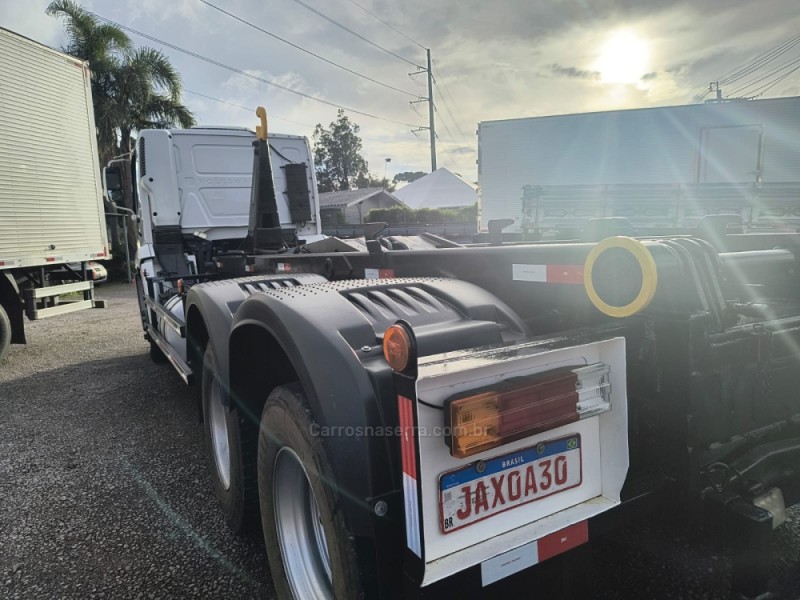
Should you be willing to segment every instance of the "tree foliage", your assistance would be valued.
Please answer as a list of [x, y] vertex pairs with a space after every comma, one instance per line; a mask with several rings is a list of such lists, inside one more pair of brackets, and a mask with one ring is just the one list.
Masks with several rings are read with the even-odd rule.
[[395, 191], [396, 187], [396, 182], [384, 178], [380, 178], [368, 172], [366, 175], [358, 177], [356, 180], [356, 186], [358, 189], [371, 188], [375, 188], [379, 187], [384, 189], [389, 192]]
[[329, 128], [324, 128], [321, 124], [317, 124], [313, 135], [314, 149], [314, 158], [319, 192], [339, 191], [359, 187], [359, 183], [369, 182], [368, 164], [362, 155], [362, 142], [358, 134], [361, 128], [349, 119], [343, 109], [338, 109], [337, 120], [330, 123]]
[[395, 175], [393, 179], [395, 183], [402, 182], [406, 182], [410, 183], [424, 177], [427, 173], [420, 171], [414, 172], [402, 172]]
[[193, 115], [181, 102], [181, 78], [166, 56], [160, 51], [145, 47], [135, 49], [126, 34], [117, 27], [99, 22], [74, 0], [55, 0], [45, 9], [48, 15], [63, 19], [68, 43], [62, 48], [65, 52], [89, 62], [92, 75], [92, 91], [101, 163], [105, 163], [113, 156], [130, 151], [132, 134], [143, 128], [191, 127], [195, 122]]
[[449, 209], [428, 208], [412, 209], [401, 206], [386, 208], [373, 209], [368, 212], [365, 218], [365, 222], [385, 222], [396, 225], [428, 225], [451, 224], [472, 224], [476, 222], [477, 216], [477, 203], [469, 206]]

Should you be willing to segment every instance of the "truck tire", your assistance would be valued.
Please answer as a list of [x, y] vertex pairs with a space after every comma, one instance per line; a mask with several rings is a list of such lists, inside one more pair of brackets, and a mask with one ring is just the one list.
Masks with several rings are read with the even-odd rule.
[[0, 363], [2, 363], [6, 355], [10, 345], [12, 333], [11, 324], [9, 317], [4, 308], [0, 304]]
[[259, 528], [256, 461], [258, 428], [257, 424], [245, 422], [237, 408], [229, 408], [223, 404], [223, 385], [218, 376], [217, 361], [213, 346], [210, 341], [205, 349], [200, 389], [207, 451], [214, 490], [227, 524], [235, 532], [242, 532]]
[[282, 599], [363, 598], [360, 573], [352, 539], [346, 530], [338, 491], [332, 479], [332, 470], [321, 439], [313, 437], [314, 425], [302, 390], [297, 382], [273, 389], [263, 409], [258, 444], [258, 482], [262, 523], [270, 570], [278, 597]]

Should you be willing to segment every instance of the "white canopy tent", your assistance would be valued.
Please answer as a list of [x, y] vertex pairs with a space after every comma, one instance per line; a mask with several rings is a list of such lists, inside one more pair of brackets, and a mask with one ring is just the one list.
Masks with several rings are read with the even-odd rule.
[[435, 171], [395, 191], [394, 196], [398, 198], [409, 207], [413, 209], [424, 208], [454, 208], [473, 205], [477, 202], [477, 190], [474, 186], [443, 166]]

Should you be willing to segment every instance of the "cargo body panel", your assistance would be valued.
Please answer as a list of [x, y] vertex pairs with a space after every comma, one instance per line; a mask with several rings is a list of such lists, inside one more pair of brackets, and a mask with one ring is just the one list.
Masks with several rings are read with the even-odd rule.
[[0, 196], [0, 269], [35, 267], [74, 262], [83, 262], [109, 256], [99, 168], [89, 66], [84, 62], [0, 28]]
[[505, 231], [539, 228], [564, 228], [584, 225], [590, 218], [623, 217], [642, 227], [692, 227], [705, 215], [725, 214], [741, 216], [745, 224], [757, 226], [800, 224], [800, 175], [800, 97], [754, 100], [537, 117], [483, 122], [479, 124], [479, 163], [481, 228], [485, 230], [491, 219], [514, 218], [516, 222]]

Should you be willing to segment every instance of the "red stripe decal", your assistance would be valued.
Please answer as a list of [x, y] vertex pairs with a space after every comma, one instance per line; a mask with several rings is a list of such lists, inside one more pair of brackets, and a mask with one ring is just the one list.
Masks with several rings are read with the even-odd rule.
[[583, 265], [546, 265], [546, 279], [547, 283], [578, 284], [583, 285], [584, 280]]
[[588, 542], [588, 521], [583, 521], [544, 537], [538, 540], [538, 551], [539, 563]]
[[406, 438], [408, 447], [408, 468], [406, 472], [413, 478], [417, 479], [416, 464], [415, 441], [415, 436], [413, 414], [413, 409], [412, 400], [405, 398], [406, 410], [407, 426], [406, 430], [407, 434]]
[[415, 443], [413, 423], [413, 408], [411, 400], [402, 396], [398, 396], [398, 407], [400, 419], [401, 433], [401, 443], [403, 471], [411, 477], [415, 479], [417, 478], [416, 468]]

